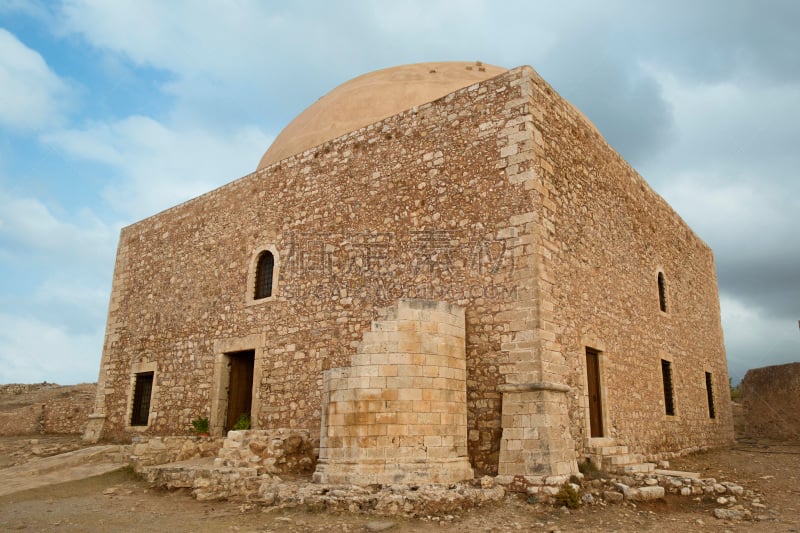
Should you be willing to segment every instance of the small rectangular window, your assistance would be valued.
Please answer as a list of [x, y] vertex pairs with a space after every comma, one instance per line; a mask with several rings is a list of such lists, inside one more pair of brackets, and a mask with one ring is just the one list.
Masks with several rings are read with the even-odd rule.
[[666, 360], [661, 360], [662, 377], [664, 393], [665, 413], [670, 416], [674, 416], [675, 414], [672, 377], [671, 366], [671, 362]]
[[715, 417], [715, 410], [712, 379], [712, 374], [708, 372], [705, 372], [705, 380], [707, 396], [709, 418], [714, 419]]
[[151, 397], [154, 373], [152, 372], [137, 373], [135, 378], [131, 421], [130, 426], [146, 426], [148, 423]]

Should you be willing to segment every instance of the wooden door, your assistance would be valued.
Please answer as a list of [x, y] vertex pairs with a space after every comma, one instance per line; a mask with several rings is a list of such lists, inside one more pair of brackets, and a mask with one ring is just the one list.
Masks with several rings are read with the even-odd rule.
[[228, 407], [225, 426], [225, 431], [232, 429], [241, 415], [251, 416], [251, 409], [253, 380], [254, 358], [255, 354], [254, 349], [228, 354], [230, 369], [230, 379], [228, 391]]
[[586, 361], [589, 403], [590, 421], [590, 433], [592, 438], [603, 437], [604, 433], [602, 411], [601, 393], [599, 363], [599, 352], [590, 348], [586, 348]]

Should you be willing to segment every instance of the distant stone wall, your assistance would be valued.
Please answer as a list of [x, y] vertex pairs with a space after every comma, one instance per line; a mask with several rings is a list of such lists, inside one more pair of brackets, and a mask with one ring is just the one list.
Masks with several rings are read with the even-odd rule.
[[95, 384], [85, 384], [70, 386], [42, 383], [44, 384], [16, 384], [0, 385], [0, 435], [59, 434], [81, 434], [85, 428], [95, 398]]
[[746, 373], [740, 387], [744, 416], [744, 436], [787, 440], [800, 438], [800, 362], [752, 369]]
[[40, 423], [42, 410], [42, 404], [23, 406], [8, 412], [0, 412], [0, 435], [27, 435], [43, 433]]

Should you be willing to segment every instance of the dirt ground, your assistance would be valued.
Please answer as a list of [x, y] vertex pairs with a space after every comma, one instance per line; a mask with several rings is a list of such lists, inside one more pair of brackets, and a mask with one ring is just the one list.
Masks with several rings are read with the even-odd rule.
[[[0, 530], [79, 532], [134, 531], [209, 532], [213, 531], [276, 532], [379, 531], [381, 527], [391, 525], [388, 531], [402, 533], [438, 531], [663, 531], [745, 531], [800, 532], [800, 443], [775, 443], [742, 441], [731, 449], [699, 454], [672, 461], [671, 468], [699, 472], [705, 477], [734, 481], [757, 493], [763, 509], [757, 509], [757, 520], [727, 521], [716, 519], [712, 513], [716, 503], [669, 495], [665, 500], [645, 504], [591, 505], [570, 512], [541, 504], [529, 504], [523, 496], [511, 495], [502, 503], [439, 518], [411, 519], [344, 513], [333, 513], [309, 508], [269, 508], [233, 502], [197, 502], [186, 492], [167, 492], [153, 489], [130, 472], [124, 470], [80, 481], [61, 484], [0, 497]], [[0, 438], [0, 466], [13, 453], [16, 461], [35, 457], [24, 450], [30, 449], [30, 437]], [[66, 436], [39, 440], [40, 455], [70, 445]]]

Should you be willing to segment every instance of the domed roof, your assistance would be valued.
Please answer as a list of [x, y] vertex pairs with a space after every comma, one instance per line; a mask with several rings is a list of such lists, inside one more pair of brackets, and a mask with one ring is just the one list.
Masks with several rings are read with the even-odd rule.
[[258, 166], [259, 169], [337, 137], [415, 106], [423, 104], [444, 96], [459, 89], [504, 73], [507, 69], [478, 62], [432, 62], [399, 66], [375, 71], [355, 78], [335, 88], [306, 109], [284, 128], [262, 157]]

